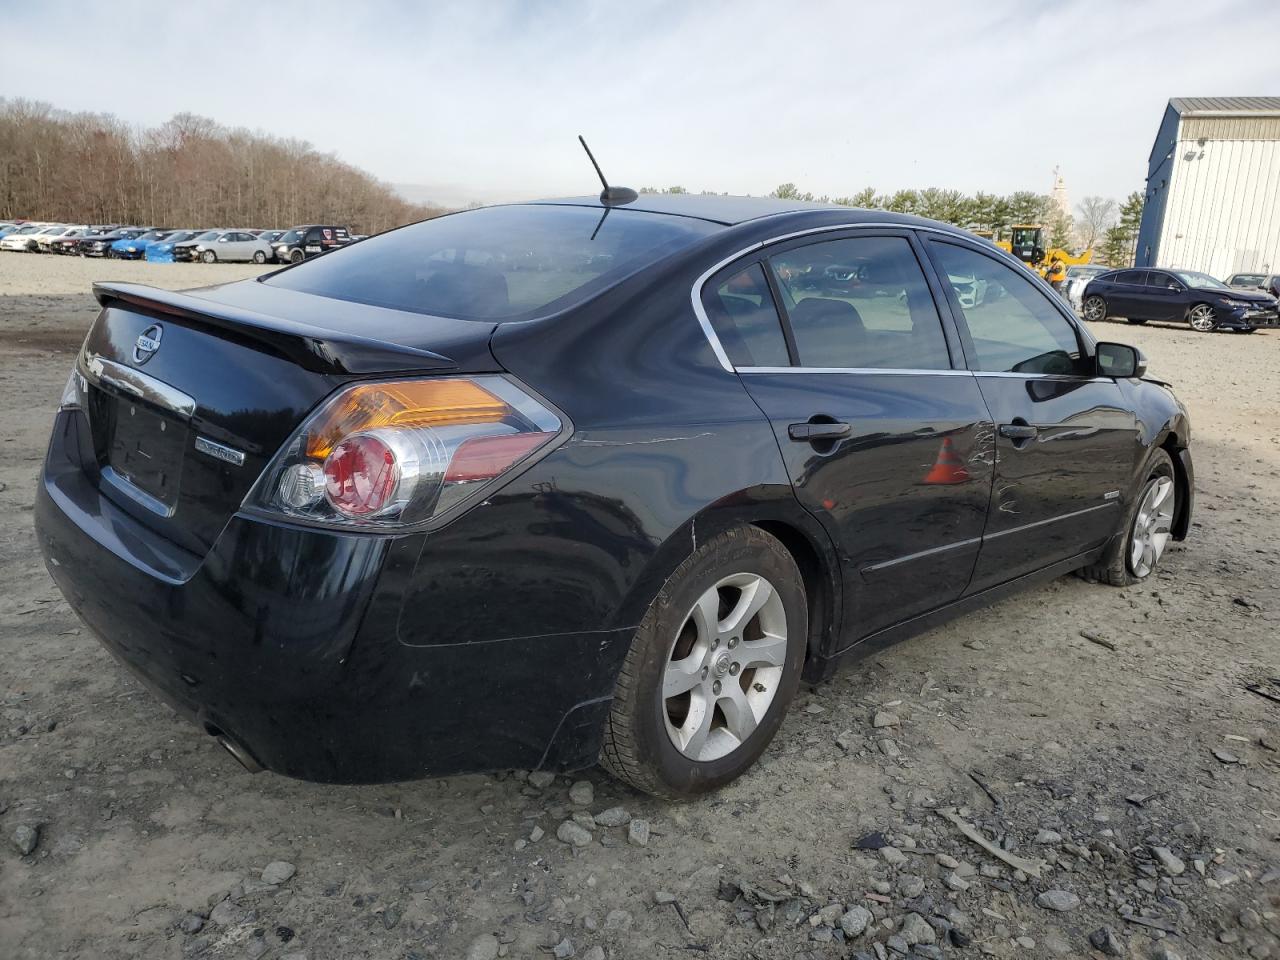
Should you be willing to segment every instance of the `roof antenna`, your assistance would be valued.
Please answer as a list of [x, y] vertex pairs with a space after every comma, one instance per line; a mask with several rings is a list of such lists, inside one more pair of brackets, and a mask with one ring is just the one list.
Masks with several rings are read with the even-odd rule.
[[600, 195], [600, 203], [606, 206], [619, 205], [629, 203], [637, 199], [638, 195], [636, 191], [630, 188], [618, 186], [610, 186], [605, 177], [600, 167], [581, 134], [578, 138], [589, 158], [599, 177], [604, 188]]

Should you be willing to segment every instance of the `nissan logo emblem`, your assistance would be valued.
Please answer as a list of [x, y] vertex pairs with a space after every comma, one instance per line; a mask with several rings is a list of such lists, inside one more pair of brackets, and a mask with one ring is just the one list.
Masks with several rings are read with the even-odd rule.
[[148, 361], [158, 350], [161, 344], [163, 329], [160, 324], [153, 324], [144, 330], [135, 340], [133, 352], [133, 359], [135, 363], [141, 365]]

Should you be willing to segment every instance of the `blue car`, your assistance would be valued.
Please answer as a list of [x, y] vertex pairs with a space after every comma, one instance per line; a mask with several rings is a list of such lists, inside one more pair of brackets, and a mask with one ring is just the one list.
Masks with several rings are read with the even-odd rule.
[[155, 233], [154, 229], [144, 228], [125, 228], [119, 231], [119, 235], [110, 242], [106, 257], [113, 258], [133, 259], [141, 254], [138, 252], [126, 252], [126, 247], [136, 246], [139, 239], [149, 233]]
[[198, 235], [199, 231], [191, 230], [176, 230], [169, 233], [162, 238], [147, 242], [144, 249], [144, 256], [147, 261], [154, 262], [170, 263], [174, 262], [173, 249], [176, 244], [192, 239]]
[[162, 240], [168, 236], [174, 231], [152, 229], [133, 237], [124, 237], [112, 243], [111, 248], [111, 254], [115, 257], [123, 259], [140, 259], [144, 257], [146, 247], [149, 243]]

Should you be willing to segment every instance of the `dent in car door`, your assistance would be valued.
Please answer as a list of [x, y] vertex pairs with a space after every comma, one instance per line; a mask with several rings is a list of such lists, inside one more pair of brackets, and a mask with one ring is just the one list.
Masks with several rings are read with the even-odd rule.
[[988, 279], [988, 296], [982, 305], [964, 308], [956, 295], [950, 298], [977, 382], [996, 425], [996, 465], [991, 507], [971, 593], [1101, 546], [1117, 531], [1140, 445], [1137, 421], [1115, 380], [1093, 376], [1092, 361], [1074, 324], [1022, 269], [996, 260], [973, 246], [932, 238], [926, 244], [940, 276], [980, 274]]
[[[945, 330], [912, 237], [889, 231], [872, 235], [812, 238], [767, 250], [760, 261], [738, 261], [705, 284], [703, 303], [747, 390], [770, 420], [798, 499], [827, 528], [841, 556], [847, 643], [959, 598], [968, 584], [978, 552], [990, 494], [992, 449], [991, 421], [973, 376], [951, 365], [959, 341]], [[776, 304], [781, 306], [785, 335], [779, 337]]]

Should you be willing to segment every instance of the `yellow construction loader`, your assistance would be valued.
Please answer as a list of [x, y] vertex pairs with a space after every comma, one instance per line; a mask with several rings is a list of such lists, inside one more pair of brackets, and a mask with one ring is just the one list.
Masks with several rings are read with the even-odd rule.
[[1062, 261], [1064, 265], [1069, 266], [1090, 263], [1093, 251], [1089, 249], [1076, 256], [1061, 248], [1044, 248], [1044, 224], [1017, 224], [1010, 227], [1010, 239], [998, 241], [996, 245], [1017, 257], [1029, 267], [1044, 276], [1052, 262], [1056, 259]]

